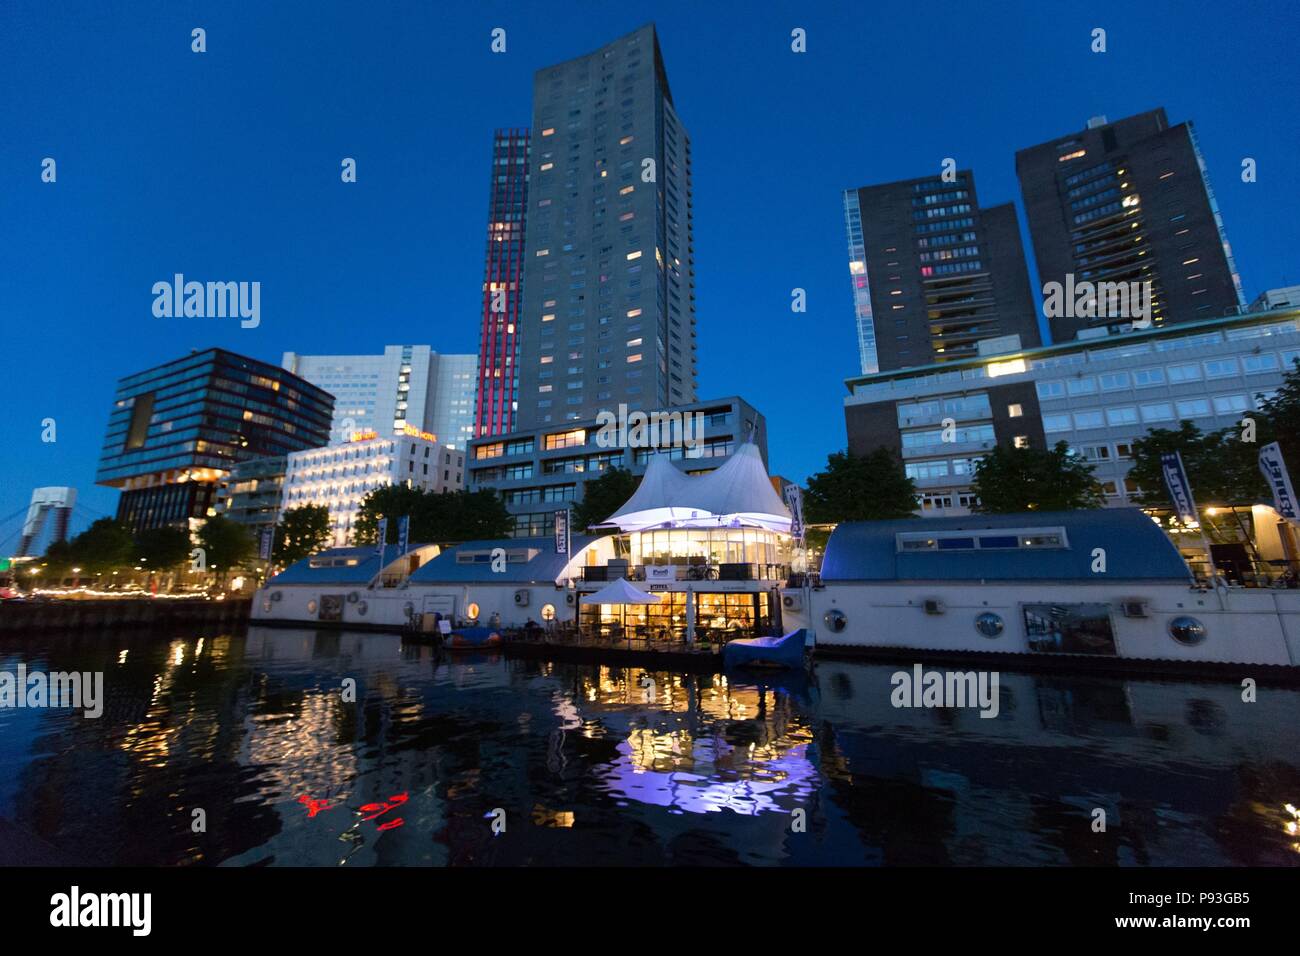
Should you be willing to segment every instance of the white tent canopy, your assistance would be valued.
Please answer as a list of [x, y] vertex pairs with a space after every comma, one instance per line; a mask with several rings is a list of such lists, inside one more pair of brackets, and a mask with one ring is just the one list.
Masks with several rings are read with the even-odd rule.
[[581, 599], [582, 603], [604, 605], [627, 605], [658, 604], [662, 599], [660, 595], [648, 593], [637, 588], [623, 578], [617, 578], [598, 591], [588, 595], [583, 595]]
[[790, 513], [773, 487], [757, 447], [752, 441], [741, 445], [727, 462], [713, 472], [697, 476], [686, 476], [663, 454], [652, 456], [640, 484], [630, 499], [604, 523], [617, 526], [624, 532], [664, 526], [695, 528], [738, 526], [756, 526], [783, 533], [789, 532], [791, 525]]

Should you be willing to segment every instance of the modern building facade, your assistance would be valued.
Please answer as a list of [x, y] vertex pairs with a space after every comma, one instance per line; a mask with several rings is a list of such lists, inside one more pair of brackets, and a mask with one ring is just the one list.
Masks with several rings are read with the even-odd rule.
[[766, 464], [767, 454], [766, 422], [761, 413], [742, 399], [735, 396], [688, 404], [672, 411], [691, 418], [691, 444], [664, 442], [650, 444], [629, 427], [617, 435], [602, 429], [602, 421], [596, 417], [564, 425], [545, 427], [477, 441], [470, 447], [468, 484], [471, 489], [496, 488], [514, 519], [516, 537], [531, 537], [550, 533], [554, 513], [582, 500], [584, 484], [611, 468], [623, 468], [641, 476], [653, 455], [665, 456], [687, 475], [701, 475], [719, 468], [743, 443], [753, 440]]
[[1250, 312], [1260, 312], [1291, 308], [1300, 307], [1300, 284], [1266, 290], [1258, 295], [1252, 302], [1249, 308]]
[[431, 434], [412, 431], [390, 436], [373, 431], [358, 432], [346, 441], [326, 447], [288, 455], [280, 505], [281, 511], [308, 505], [324, 506], [329, 510], [334, 547], [354, 544], [355, 524], [364, 498], [375, 489], [400, 484], [430, 492], [454, 491], [464, 487], [465, 451], [435, 442]]
[[507, 434], [513, 427], [518, 398], [517, 365], [521, 318], [525, 226], [527, 217], [529, 140], [529, 129], [497, 129], [494, 134], [482, 302], [482, 313], [474, 428], [474, 437]]
[[40, 540], [48, 516], [54, 517], [49, 544], [67, 541], [69, 524], [76, 501], [76, 489], [71, 487], [56, 486], [34, 488], [27, 513], [15, 557], [24, 557], [28, 555], [34, 544]]
[[1035, 302], [1030, 289], [1016, 211], [1012, 203], [980, 208], [972, 171], [954, 171], [951, 182], [939, 175], [846, 190], [843, 199], [862, 374], [964, 358], [976, 354], [980, 342], [1017, 336], [1019, 340], [1008, 340], [1009, 348], [1028, 348], [1040, 344]]
[[1133, 442], [1155, 428], [1177, 429], [1180, 420], [1190, 420], [1207, 432], [1232, 426], [1274, 392], [1300, 355], [1300, 308], [1184, 323], [951, 364], [900, 370], [847, 380], [845, 411], [850, 450], [861, 455], [883, 446], [897, 452], [918, 488], [922, 515], [964, 514], [975, 500], [970, 487], [975, 463], [996, 444], [1046, 447], [1062, 441], [1093, 466], [1110, 505], [1131, 505], [1138, 490], [1128, 478]]
[[327, 445], [334, 402], [331, 394], [285, 369], [221, 349], [206, 349], [119, 380], [96, 477], [97, 483], [122, 489], [116, 517], [135, 531], [164, 526], [181, 526], [213, 514], [218, 483], [241, 461]]
[[[1093, 118], [1084, 129], [1016, 152], [1016, 165], [1041, 284], [1092, 282], [1151, 283], [1151, 324], [1199, 321], [1238, 312], [1244, 305], [1240, 282], [1191, 122], [1170, 125], [1162, 107], [1111, 123], [1104, 117]], [[1069, 309], [1070, 314], [1047, 315], [1053, 342], [1074, 340], [1080, 331], [1097, 328], [1120, 330], [1129, 317], [1102, 310]]]
[[516, 429], [526, 431], [588, 420], [605, 408], [660, 409], [690, 403], [696, 399], [696, 362], [690, 140], [676, 113], [654, 27], [649, 24], [588, 55], [537, 71], [535, 79], [518, 373], [519, 383]]
[[287, 455], [276, 455], [237, 463], [217, 485], [215, 512], [245, 526], [252, 532], [256, 541], [260, 541], [259, 532], [266, 527], [274, 527], [278, 522], [284, 480], [287, 469]]
[[304, 355], [292, 352], [283, 353], [282, 366], [336, 396], [332, 429], [333, 442], [345, 440], [354, 432], [372, 430], [384, 435], [401, 434], [409, 427], [435, 434], [440, 442], [463, 449], [474, 435], [474, 400], [478, 361], [475, 355], [439, 354], [428, 345], [389, 345], [381, 355]]

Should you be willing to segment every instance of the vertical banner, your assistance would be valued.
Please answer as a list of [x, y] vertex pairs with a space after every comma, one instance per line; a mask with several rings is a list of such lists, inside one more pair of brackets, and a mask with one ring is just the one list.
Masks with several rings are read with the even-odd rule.
[[802, 490], [797, 484], [787, 483], [783, 487], [783, 499], [792, 516], [791, 535], [801, 547], [804, 540], [804, 524], [802, 510]]
[[1163, 477], [1173, 505], [1180, 520], [1186, 525], [1199, 524], [1199, 518], [1186, 472], [1179, 452], [1161, 454], [1161, 468]]
[[406, 515], [401, 518], [399, 522], [398, 537], [397, 545], [399, 556], [406, 554], [408, 549], [410, 516]]
[[1300, 522], [1300, 515], [1297, 511], [1294, 489], [1278, 443], [1274, 442], [1260, 448], [1258, 460], [1259, 467], [1267, 481], [1273, 496], [1276, 511], [1289, 523], [1294, 525]]
[[571, 544], [570, 517], [570, 511], [566, 509], [554, 512], [554, 529], [555, 549], [557, 554], [569, 556]]
[[378, 545], [379, 563], [381, 570], [385, 566], [384, 558], [388, 525], [388, 521], [387, 517], [379, 518], [378, 525]]
[[274, 526], [267, 526], [260, 529], [259, 550], [259, 559], [265, 561], [271, 561], [273, 550], [273, 543], [275, 528]]

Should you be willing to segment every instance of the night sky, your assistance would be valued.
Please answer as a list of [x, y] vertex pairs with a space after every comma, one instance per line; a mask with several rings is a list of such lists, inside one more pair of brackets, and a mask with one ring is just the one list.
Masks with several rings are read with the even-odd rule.
[[[0, 551], [11, 551], [32, 486], [73, 484], [82, 505], [73, 529], [115, 509], [117, 491], [92, 485], [116, 379], [202, 347], [219, 346], [278, 364], [282, 352], [379, 352], [385, 344], [426, 343], [443, 352], [476, 352], [492, 130], [529, 124], [534, 70], [585, 53], [653, 19], [658, 29], [677, 109], [692, 138], [701, 398], [741, 394], [768, 416], [772, 470], [801, 481], [844, 445], [843, 379], [859, 371], [842, 214], [842, 189], [938, 172], [944, 156], [974, 170], [982, 204], [1018, 200], [1013, 151], [1078, 129], [1094, 114], [1120, 117], [1164, 105], [1172, 123], [1194, 120], [1249, 300], [1265, 288], [1300, 282], [1300, 222], [1294, 209], [1300, 159], [1294, 66], [1300, 23], [1284, 4], [1132, 3], [741, 4], [737, 3], [220, 3], [5, 0], [0, 7], [0, 283], [8, 428], [0, 489]], [[178, 272], [195, 280], [262, 282], [261, 327], [241, 330], [237, 319], [153, 318], [151, 285]], [[340, 183], [341, 158], [357, 158], [358, 183]], [[793, 27], [807, 29], [808, 53], [789, 51]], [[1108, 53], [1090, 52], [1092, 28], [1107, 29]], [[1242, 158], [1258, 160], [1258, 183], [1241, 183]], [[192, 54], [190, 30], [207, 30], [208, 53]], [[808, 313], [789, 311], [794, 287], [807, 289]], [[40, 182], [44, 157], [57, 159], [58, 183]], [[507, 53], [490, 52], [490, 32], [507, 30]], [[41, 442], [41, 420], [57, 420], [57, 443]]]

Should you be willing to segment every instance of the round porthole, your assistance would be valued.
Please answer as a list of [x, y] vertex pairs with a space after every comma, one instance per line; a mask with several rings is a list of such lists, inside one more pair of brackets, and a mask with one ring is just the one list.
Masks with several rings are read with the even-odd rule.
[[1196, 618], [1188, 616], [1179, 616], [1169, 621], [1168, 628], [1169, 632], [1175, 641], [1183, 645], [1192, 646], [1199, 644], [1205, 640], [1207, 633], [1205, 626]]
[[347, 594], [347, 601], [354, 604], [358, 602], [360, 597], [358, 592], [354, 591]]
[[545, 604], [541, 610], [541, 615], [544, 621], [553, 621], [556, 616], [556, 607], [552, 604]]
[[974, 623], [977, 631], [985, 637], [990, 639], [999, 637], [1004, 629], [1003, 619], [997, 614], [990, 612], [985, 612], [976, 616]]
[[318, 606], [316, 600], [309, 600], [306, 605], [306, 609], [309, 614], [315, 614]]
[[356, 610], [359, 616], [363, 616], [367, 613], [368, 607], [368, 603], [365, 601], [358, 601], [356, 605]]
[[843, 631], [847, 625], [847, 619], [844, 613], [838, 609], [832, 609], [824, 614], [824, 622], [827, 628], [834, 633], [838, 633]]
[[466, 615], [469, 620], [476, 621], [479, 617], [480, 611], [479, 604], [471, 602], [466, 607]]
[[283, 595], [281, 591], [276, 591], [271, 593], [270, 598], [271, 601], [278, 602], [282, 600]]

